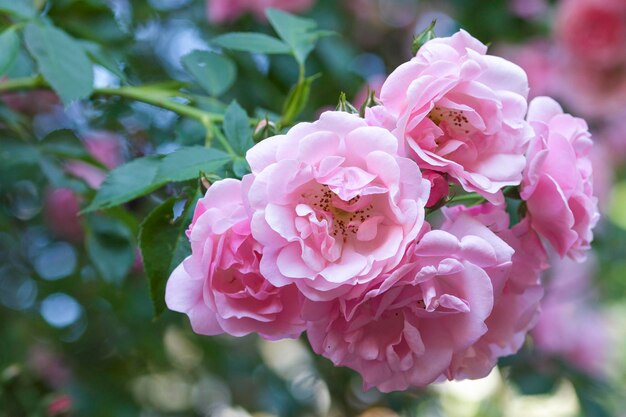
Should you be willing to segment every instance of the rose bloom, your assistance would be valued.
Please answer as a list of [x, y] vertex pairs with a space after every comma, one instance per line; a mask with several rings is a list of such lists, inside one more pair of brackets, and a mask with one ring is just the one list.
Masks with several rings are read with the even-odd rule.
[[588, 261], [583, 266], [568, 259], [553, 259], [553, 265], [545, 299], [542, 303], [542, 311], [538, 322], [532, 333], [536, 348], [546, 353], [564, 358], [574, 366], [592, 375], [600, 377], [604, 376], [606, 372], [606, 364], [610, 354], [609, 319], [594, 305], [591, 281], [594, 263]]
[[388, 78], [382, 87], [381, 96], [382, 106], [371, 108], [367, 114], [371, 124], [379, 124], [392, 129], [394, 133], [405, 145], [401, 150], [416, 160], [420, 168], [443, 172], [456, 179], [465, 190], [480, 193], [495, 204], [502, 201], [500, 188], [519, 184], [525, 163], [524, 154], [531, 131], [524, 119], [527, 108], [528, 83], [526, 73], [517, 65], [496, 56], [486, 55], [487, 47], [463, 30], [450, 37], [434, 39], [426, 43], [412, 60], [398, 67]]
[[597, 198], [593, 196], [592, 167], [589, 157], [592, 141], [585, 121], [564, 113], [558, 103], [548, 97], [540, 97], [532, 100], [527, 118], [536, 132], [527, 155], [528, 162], [521, 188], [521, 198], [526, 201], [531, 225], [542, 237], [548, 240], [561, 257], [567, 255], [579, 261], [583, 260], [593, 238], [592, 230], [599, 218], [597, 206]]
[[555, 34], [558, 42], [571, 56], [573, 61], [581, 62], [595, 66], [613, 65], [618, 62], [623, 61], [626, 57], [626, 50], [624, 46], [626, 42], [626, 3], [622, 0], [564, 0], [559, 3], [556, 15]]
[[208, 0], [207, 7], [207, 16], [209, 21], [215, 23], [225, 23], [235, 20], [247, 12], [251, 12], [257, 20], [265, 21], [265, 9], [270, 8], [280, 9], [288, 12], [295, 13], [306, 11], [313, 5], [314, 0]]
[[235, 336], [241, 336], [256, 332], [266, 339], [275, 340], [288, 337], [295, 338], [304, 330], [304, 322], [300, 319], [301, 299], [295, 286], [274, 287], [260, 275], [261, 247], [251, 235], [250, 222], [242, 201], [241, 182], [233, 179], [226, 179], [212, 184], [205, 196], [198, 201], [192, 222], [188, 231], [192, 252], [172, 273], [167, 283], [165, 299], [169, 309], [188, 314], [194, 332], [206, 335], [217, 335], [225, 332]]
[[493, 291], [506, 276], [510, 268], [513, 249], [481, 223], [469, 216], [461, 215], [444, 230], [435, 230], [428, 232], [408, 250], [405, 260], [393, 271], [387, 274], [359, 298], [348, 300], [342, 298], [327, 302], [306, 301], [303, 313], [308, 322], [307, 334], [314, 351], [330, 359], [335, 365], [348, 366], [361, 374], [366, 390], [374, 386], [384, 392], [407, 389], [412, 386], [424, 386], [436, 381], [454, 377], [449, 370], [455, 354], [463, 352], [479, 340], [488, 330], [486, 322], [492, 311], [494, 298]]
[[509, 229], [510, 219], [503, 206], [495, 206], [488, 203], [469, 208], [459, 206], [443, 209], [447, 218], [444, 228], [451, 228], [450, 223], [462, 216], [469, 216], [483, 224], [513, 248], [512, 264], [509, 273], [501, 280], [492, 280], [494, 291], [494, 308], [485, 322], [488, 330], [478, 341], [464, 351], [455, 354], [450, 370], [450, 375], [457, 379], [470, 378], [475, 379], [487, 376], [497, 362], [498, 358], [516, 353], [522, 346], [529, 330], [533, 328], [538, 319], [540, 302], [544, 292], [540, 279], [541, 273], [548, 267], [547, 254], [539, 238], [526, 219]]
[[424, 224], [425, 207], [431, 184], [423, 179], [417, 165], [409, 159], [397, 156], [398, 141], [392, 134], [383, 128], [368, 126], [362, 118], [343, 112], [330, 111], [323, 114], [316, 123], [299, 123], [286, 134], [268, 138], [248, 151], [247, 158], [253, 173], [243, 179], [252, 218], [252, 234], [264, 247], [259, 271], [273, 284], [279, 287], [295, 283], [306, 296], [314, 300], [329, 299], [342, 295], [349, 297], [356, 296], [364, 285], [399, 264], [407, 247], [418, 235]]

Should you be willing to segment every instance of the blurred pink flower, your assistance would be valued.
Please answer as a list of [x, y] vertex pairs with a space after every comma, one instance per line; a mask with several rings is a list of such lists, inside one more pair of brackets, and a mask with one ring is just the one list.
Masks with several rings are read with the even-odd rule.
[[556, 89], [555, 85], [558, 81], [561, 74], [557, 54], [552, 45], [546, 41], [540, 40], [534, 40], [521, 45], [512, 45], [500, 46], [498, 50], [498, 54], [520, 66], [527, 74], [529, 82], [529, 98], [545, 95], [553, 94]]
[[504, 278], [510, 269], [513, 249], [482, 224], [468, 216], [461, 215], [442, 230], [434, 230], [426, 233], [419, 242], [408, 250], [405, 260], [393, 271], [387, 274], [359, 298], [350, 300], [341, 299], [325, 303], [305, 302], [304, 317], [310, 320], [307, 333], [314, 351], [328, 358], [336, 365], [348, 366], [362, 375], [366, 389], [374, 386], [384, 392], [403, 390], [413, 386], [424, 386], [438, 380], [455, 377], [449, 370], [455, 353], [464, 351], [474, 344], [488, 329], [485, 323], [492, 311], [494, 287]]
[[487, 47], [463, 30], [447, 38], [437, 38], [426, 43], [412, 60], [398, 67], [387, 79], [382, 88], [381, 97], [383, 105], [369, 109], [367, 119], [373, 124], [383, 119], [396, 118], [394, 132], [403, 143], [400, 154], [405, 152], [417, 161], [420, 168], [443, 172], [459, 182], [465, 190], [478, 192], [494, 203], [503, 201], [500, 190], [504, 186], [519, 184], [525, 163], [524, 153], [532, 131], [524, 119], [527, 108], [528, 83], [526, 75], [520, 67], [499, 57], [486, 55]]
[[594, 132], [595, 142], [604, 148], [604, 152], [607, 156], [606, 162], [609, 166], [618, 167], [626, 164], [626, 111], [607, 120], [602, 126]]
[[605, 374], [607, 360], [610, 354], [609, 319], [592, 302], [591, 278], [594, 262], [587, 262], [584, 266], [567, 259], [561, 260], [553, 258], [551, 280], [548, 286], [546, 299], [542, 302], [542, 311], [537, 325], [532, 333], [537, 349], [553, 355], [561, 356], [580, 369], [592, 375], [600, 377]]
[[198, 201], [188, 233], [193, 253], [176, 268], [167, 282], [166, 295], [167, 306], [172, 310], [188, 314], [194, 332], [206, 335], [214, 335], [226, 332], [235, 336], [241, 336], [256, 332], [266, 339], [274, 340], [287, 337], [296, 338], [304, 329], [304, 322], [300, 319], [301, 298], [295, 286], [274, 287], [260, 275], [261, 246], [251, 237], [250, 222], [242, 201], [241, 182], [233, 179], [226, 179], [212, 184], [204, 197]]
[[626, 62], [612, 67], [603, 67], [592, 64], [584, 64], [572, 57], [568, 61], [565, 57], [561, 65], [559, 81], [555, 85], [555, 94], [559, 96], [567, 106], [571, 107], [576, 113], [603, 121], [610, 118], [621, 117], [626, 107]]
[[265, 21], [265, 9], [270, 8], [274, 8], [293, 13], [298, 13], [308, 10], [313, 4], [315, 0], [208, 0], [207, 5], [207, 16], [210, 22], [217, 23], [226, 23], [235, 20], [245, 13], [249, 12], [253, 14], [257, 20]]
[[29, 368], [51, 387], [55, 389], [61, 389], [65, 387], [71, 382], [72, 372], [60, 356], [44, 345], [36, 345], [29, 348], [27, 361]]
[[529, 19], [538, 17], [542, 15], [548, 11], [548, 5], [546, 0], [510, 0], [510, 7], [513, 13], [522, 18]]
[[596, 66], [613, 65], [618, 62], [623, 62], [626, 57], [626, 12], [626, 3], [622, 0], [562, 0], [557, 9], [555, 29], [557, 42], [561, 45], [575, 61]]
[[46, 409], [46, 416], [51, 417], [63, 415], [71, 411], [73, 404], [72, 398], [68, 395], [60, 395], [51, 401], [48, 405]]
[[592, 145], [591, 137], [585, 121], [564, 113], [558, 103], [548, 97], [537, 97], [530, 103], [528, 119], [537, 134], [533, 139], [527, 156], [528, 162], [521, 188], [521, 198], [526, 201], [531, 226], [543, 237], [548, 240], [561, 257], [567, 255], [580, 261], [584, 260], [593, 238], [593, 229], [599, 218], [597, 207], [597, 198], [593, 196], [592, 167], [589, 155]]
[[253, 174], [243, 178], [252, 218], [252, 234], [263, 246], [260, 271], [273, 285], [282, 286], [295, 283], [305, 296], [314, 300], [326, 300], [341, 296], [354, 296], [363, 290], [363, 286], [399, 264], [408, 245], [417, 237], [424, 225], [425, 205], [429, 195], [430, 183], [422, 178], [419, 168], [410, 159], [397, 156], [398, 140], [385, 129], [369, 126], [358, 116], [343, 112], [325, 112], [315, 123], [299, 123], [285, 135], [274, 136], [259, 143], [246, 154]]
[[45, 222], [48, 227], [56, 237], [76, 243], [81, 241], [84, 235], [82, 226], [79, 218], [80, 204], [80, 200], [78, 196], [72, 189], [66, 188], [48, 188], [45, 192], [43, 206], [43, 214]]
[[[49, 113], [54, 107], [60, 103], [59, 97], [54, 92], [47, 90], [34, 90], [32, 91], [23, 92], [5, 93], [0, 95], [0, 101], [2, 101], [10, 108], [14, 111], [32, 116], [41, 113]], [[5, 77], [0, 77], [0, 84], [8, 79]]]
[[[593, 174], [593, 186], [594, 194], [598, 200], [598, 205], [601, 212], [605, 212], [609, 205], [611, 196], [616, 167], [615, 159], [613, 154], [614, 149], [611, 145], [604, 141], [596, 140], [590, 155], [590, 159], [592, 164]], [[626, 139], [622, 132], [622, 140]]]
[[[98, 161], [103, 164], [106, 168], [111, 169], [115, 168], [123, 162], [122, 153], [122, 139], [110, 132], [92, 132], [84, 137], [84, 145], [87, 151]], [[75, 160], [67, 162], [65, 168], [68, 173], [85, 181], [91, 188], [98, 189], [106, 176], [107, 172], [95, 166], [82, 161]]]

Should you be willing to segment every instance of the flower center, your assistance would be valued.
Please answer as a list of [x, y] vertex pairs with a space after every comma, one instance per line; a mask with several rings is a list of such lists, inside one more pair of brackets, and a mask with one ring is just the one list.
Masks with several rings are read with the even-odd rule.
[[363, 222], [370, 218], [373, 207], [370, 196], [362, 196], [358, 195], [346, 201], [342, 200], [338, 195], [331, 191], [327, 185], [322, 185], [318, 190], [309, 194], [302, 194], [306, 201], [314, 210], [319, 221], [325, 218], [328, 220], [331, 226], [329, 232], [333, 237], [342, 236], [344, 243], [349, 236], [356, 234]]
[[429, 113], [427, 117], [434, 123], [450, 136], [463, 136], [469, 134], [475, 130], [469, 121], [463, 110], [459, 110], [444, 108], [446, 107], [435, 106]]

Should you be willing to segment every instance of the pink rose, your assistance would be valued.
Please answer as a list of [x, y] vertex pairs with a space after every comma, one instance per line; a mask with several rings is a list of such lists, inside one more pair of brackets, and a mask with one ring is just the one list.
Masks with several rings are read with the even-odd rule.
[[287, 337], [295, 338], [304, 330], [304, 324], [300, 317], [301, 299], [295, 286], [274, 287], [260, 275], [259, 268], [261, 257], [261, 246], [251, 237], [250, 222], [242, 201], [241, 183], [233, 179], [226, 179], [213, 184], [202, 199], [198, 201], [192, 223], [188, 231], [192, 252], [174, 271], [168, 281], [166, 291], [166, 303], [170, 309], [187, 314], [195, 332], [206, 335], [214, 335], [226, 332], [235, 336], [241, 336], [256, 332], [266, 339], [274, 340]]
[[447, 219], [445, 227], [451, 228], [450, 223], [458, 221], [459, 216], [469, 216], [483, 224], [513, 248], [512, 265], [507, 275], [492, 281], [494, 289], [494, 306], [491, 314], [486, 320], [487, 331], [478, 341], [464, 351], [456, 353], [451, 366], [450, 375], [456, 379], [469, 378], [473, 379], [485, 377], [497, 363], [498, 358], [516, 353], [523, 344], [527, 333], [535, 324], [539, 315], [539, 304], [544, 292], [540, 280], [540, 275], [548, 266], [546, 252], [538, 236], [529, 226], [529, 222], [525, 219], [511, 229], [508, 228], [509, 217], [502, 206], [494, 206], [489, 203], [469, 208], [459, 206], [444, 210]]
[[593, 196], [592, 171], [591, 161], [588, 157], [592, 143], [585, 121], [564, 113], [558, 103], [548, 97], [539, 97], [532, 101], [529, 109], [528, 120], [532, 125], [536, 133], [527, 155], [528, 162], [521, 188], [521, 198], [526, 201], [531, 225], [539, 234], [550, 242], [561, 257], [567, 255], [578, 260], [583, 260], [593, 238], [592, 230], [599, 218], [597, 199]]
[[247, 12], [253, 13], [257, 20], [265, 21], [265, 9], [270, 8], [280, 9], [288, 12], [295, 13], [306, 11], [312, 6], [314, 0], [209, 0], [207, 4], [207, 16], [209, 21], [215, 23], [225, 23], [235, 20]]
[[525, 73], [520, 67], [499, 57], [486, 55], [487, 47], [463, 30], [447, 38], [438, 38], [426, 43], [412, 60], [398, 67], [388, 78], [382, 88], [381, 99], [384, 107], [371, 109], [367, 118], [373, 123], [388, 118], [376, 113], [387, 113], [396, 120], [393, 133], [407, 145], [401, 150], [415, 159], [420, 167], [446, 173], [459, 182], [465, 190], [480, 193], [494, 203], [502, 201], [500, 188], [519, 184], [525, 163], [524, 154], [531, 131], [524, 119], [527, 108], [528, 81]]
[[609, 320], [592, 302], [593, 292], [591, 286], [593, 263], [589, 262], [582, 265], [567, 259], [562, 260], [554, 259], [546, 297], [542, 304], [542, 311], [538, 322], [532, 333], [537, 349], [546, 353], [564, 358], [580, 369], [596, 376], [601, 376], [605, 374], [607, 361], [610, 351], [611, 341], [609, 335]]
[[[91, 156], [109, 169], [113, 169], [123, 162], [121, 145], [122, 141], [119, 137], [109, 132], [92, 132], [84, 137], [84, 146]], [[106, 177], [106, 171], [95, 166], [82, 161], [74, 160], [68, 162], [65, 167], [66, 171], [72, 175], [85, 181], [91, 188], [98, 189]]]
[[45, 222], [48, 227], [56, 237], [77, 243], [81, 241], [84, 235], [83, 229], [79, 218], [80, 202], [78, 195], [72, 189], [66, 188], [50, 188], [45, 191], [43, 207], [43, 214]]
[[253, 174], [243, 178], [252, 218], [252, 234], [263, 247], [260, 271], [271, 283], [279, 287], [295, 283], [305, 296], [314, 300], [327, 300], [342, 295], [357, 296], [363, 286], [399, 264], [407, 247], [418, 235], [424, 224], [424, 206], [428, 198], [430, 183], [422, 178], [419, 168], [410, 159], [397, 156], [397, 139], [385, 129], [368, 126], [364, 120], [352, 114], [331, 111], [323, 114], [316, 123], [299, 123], [285, 135], [274, 136], [259, 143], [248, 152], [247, 157]]
[[618, 62], [622, 62], [626, 57], [626, 50], [624, 46], [626, 42], [626, 3], [622, 0], [565, 0], [560, 2], [557, 10], [555, 30], [557, 39], [567, 52], [572, 56], [573, 60], [594, 66], [603, 65], [612, 65]]
[[492, 311], [494, 286], [506, 276], [511, 265], [512, 249], [485, 226], [468, 216], [461, 216], [446, 230], [434, 230], [426, 233], [420, 241], [409, 249], [405, 261], [359, 298], [350, 300], [340, 299], [323, 303], [307, 301], [303, 313], [308, 322], [307, 334], [314, 351], [328, 358], [336, 365], [348, 366], [361, 374], [366, 388], [374, 386], [384, 392], [407, 389], [412, 386], [423, 386], [450, 376], [449, 369], [455, 354], [463, 352], [475, 343], [488, 329], [485, 323]]

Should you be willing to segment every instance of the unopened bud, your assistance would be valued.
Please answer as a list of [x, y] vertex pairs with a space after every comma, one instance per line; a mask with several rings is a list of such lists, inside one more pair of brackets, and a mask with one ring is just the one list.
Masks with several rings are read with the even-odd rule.
[[436, 24], [436, 20], [433, 20], [428, 27], [416, 36], [413, 41], [412, 46], [412, 51], [413, 55], [416, 55], [420, 48], [429, 41], [436, 38], [435, 31], [434, 33], [434, 28]]
[[381, 104], [379, 100], [377, 99], [375, 90], [372, 90], [368, 88], [367, 97], [361, 106], [359, 110], [359, 115], [364, 118], [367, 107], [368, 108], [373, 107]]
[[345, 92], [341, 92], [338, 103], [336, 109], [338, 111], [346, 112], [352, 114], [359, 114], [359, 110], [358, 110], [347, 100]]
[[449, 192], [449, 185], [447, 180], [443, 174], [430, 170], [422, 170], [422, 177], [427, 180], [431, 183], [431, 188], [429, 198], [426, 204], [426, 207], [430, 208], [438, 205], [442, 200], [446, 198]]
[[253, 136], [255, 142], [258, 142], [269, 137], [273, 136], [277, 134], [277, 130], [276, 125], [272, 122], [266, 117], [260, 121], [255, 128]]

